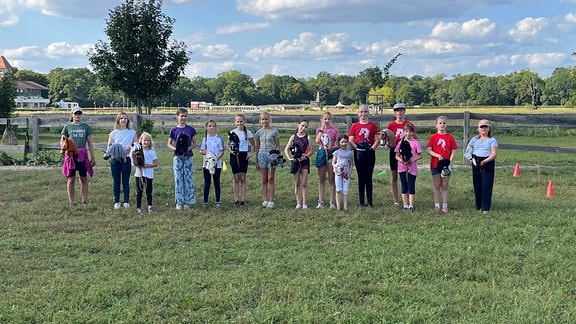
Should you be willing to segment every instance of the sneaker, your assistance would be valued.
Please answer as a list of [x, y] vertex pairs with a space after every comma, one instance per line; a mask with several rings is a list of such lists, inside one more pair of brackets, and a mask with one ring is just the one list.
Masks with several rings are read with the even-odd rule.
[[238, 201], [235, 201], [234, 205], [235, 203], [235, 206], [239, 206], [240, 205], [240, 201], [236, 200]]
[[184, 207], [180, 204], [176, 204], [175, 210], [176, 208], [176, 210], [180, 210]]
[[184, 203], [183, 208], [186, 209], [190, 208], [190, 205], [189, 204], [185, 204]]
[[82, 201], [81, 205], [82, 203], [82, 206], [86, 207], [84, 206], [88, 206], [88, 202], [86, 201]]
[[269, 208], [274, 208], [275, 205], [274, 202], [270, 201], [268, 202], [266, 207]]
[[137, 214], [142, 214], [142, 209], [141, 208], [137, 208], [136, 210]]
[[119, 203], [115, 203], [114, 205], [114, 209], [120, 209], [121, 208], [121, 204]]
[[318, 201], [318, 205], [315, 207], [318, 209], [323, 208], [325, 205], [326, 204], [322, 201]]
[[262, 206], [263, 207], [268, 207], [268, 203], [270, 202], [267, 201], [263, 201]]
[[70, 207], [72, 207], [76, 206], [76, 202], [71, 202], [69, 203]]
[[244, 207], [246, 205], [245, 201], [241, 201], [240, 204], [241, 207]]
[[336, 207], [336, 205], [332, 202], [329, 203], [330, 209], [335, 209]]
[[394, 207], [398, 207], [401, 205], [397, 202], [394, 202], [393, 205]]
[[482, 214], [486, 216], [489, 214], [489, 211], [485, 210], [481, 212], [483, 213]]
[[152, 206], [148, 206], [148, 209], [147, 210], [149, 214], [153, 213], [153, 210]]
[[218, 207], [216, 208], [221, 207], [221, 202], [216, 202], [215, 205], [215, 207]]
[[308, 205], [307, 204], [303, 204], [302, 207], [302, 209], [308, 209]]
[[301, 209], [302, 207], [302, 205], [301, 204], [297, 204], [295, 208], [296, 209]]
[[443, 207], [441, 210], [441, 212], [445, 214], [448, 213], [448, 207]]
[[203, 205], [203, 207], [208, 207], [209, 205], [209, 203], [208, 202], [204, 202]]
[[125, 208], [130, 208], [130, 204], [128, 203], [124, 203], [123, 206]]
[[441, 208], [439, 207], [435, 207], [434, 210], [436, 213], [440, 213], [441, 212]]
[[411, 213], [412, 212], [416, 209], [412, 206], [409, 206], [408, 209]]

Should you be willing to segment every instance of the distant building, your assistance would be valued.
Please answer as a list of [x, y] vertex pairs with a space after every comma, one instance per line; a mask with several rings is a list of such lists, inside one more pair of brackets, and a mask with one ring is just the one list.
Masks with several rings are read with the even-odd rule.
[[0, 77], [5, 75], [6, 73], [12, 69], [12, 67], [4, 56], [0, 56]]
[[37, 83], [32, 81], [16, 81], [17, 96], [15, 99], [17, 109], [18, 108], [26, 109], [41, 108], [46, 108], [49, 106], [50, 100], [43, 97], [43, 92], [46, 93], [48, 92], [48, 88]]
[[[16, 81], [15, 85], [16, 87], [17, 95], [15, 99], [15, 104], [16, 108], [27, 109], [43, 109], [49, 107], [50, 100], [44, 97], [48, 92], [48, 88], [32, 81]], [[4, 56], [0, 56], [0, 77], [4, 76], [8, 72], [13, 68]]]

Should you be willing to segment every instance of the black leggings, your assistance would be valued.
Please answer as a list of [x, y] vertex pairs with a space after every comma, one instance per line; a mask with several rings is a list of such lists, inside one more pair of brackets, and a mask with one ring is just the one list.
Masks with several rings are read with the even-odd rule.
[[371, 150], [361, 152], [354, 150], [354, 161], [358, 177], [358, 181], [359, 199], [360, 205], [365, 205], [365, 197], [366, 195], [368, 205], [372, 206], [373, 202], [373, 184], [372, 180], [373, 172], [375, 165], [375, 151]]
[[147, 201], [148, 206], [152, 206], [153, 194], [153, 179], [145, 177], [136, 177], [137, 189], [136, 202], [136, 206], [137, 208], [141, 208], [141, 206], [144, 188], [146, 193]]
[[208, 202], [210, 188], [211, 186], [211, 181], [213, 178], [216, 200], [216, 202], [220, 202], [221, 194], [221, 187], [220, 182], [221, 168], [215, 168], [215, 174], [210, 174], [209, 170], [203, 167], [204, 185], [204, 195], [203, 202], [206, 203]]

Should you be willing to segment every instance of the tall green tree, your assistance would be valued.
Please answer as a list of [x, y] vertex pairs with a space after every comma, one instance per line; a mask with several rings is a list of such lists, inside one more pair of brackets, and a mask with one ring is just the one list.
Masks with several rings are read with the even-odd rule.
[[161, 10], [162, 0], [125, 0], [122, 4], [110, 10], [105, 32], [111, 42], [98, 41], [89, 54], [89, 60], [100, 80], [114, 91], [122, 91], [128, 97], [137, 103], [137, 112], [142, 114], [142, 104], [146, 106], [146, 113], [150, 115], [152, 105], [155, 99], [170, 93], [172, 85], [176, 83], [188, 62], [187, 48], [184, 42], [180, 42], [170, 39], [173, 32], [174, 19], [163, 14]]
[[9, 117], [15, 108], [16, 88], [14, 78], [11, 72], [7, 72], [4, 76], [0, 76], [0, 117]]
[[54, 104], [61, 100], [78, 102], [81, 107], [89, 107], [93, 105], [90, 95], [91, 89], [96, 85], [95, 76], [88, 68], [71, 68], [67, 69], [57, 68], [50, 71], [47, 76], [49, 92], [49, 97]]

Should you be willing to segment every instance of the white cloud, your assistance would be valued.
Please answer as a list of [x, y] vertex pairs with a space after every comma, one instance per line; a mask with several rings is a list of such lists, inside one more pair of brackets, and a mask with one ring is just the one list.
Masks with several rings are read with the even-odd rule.
[[238, 10], [243, 12], [273, 20], [308, 22], [336, 23], [344, 21], [349, 22], [379, 23], [386, 22], [406, 22], [411, 21], [455, 17], [479, 7], [491, 5], [502, 5], [518, 3], [524, 3], [532, 0], [478, 0], [473, 2], [457, 0], [441, 0], [437, 1], [417, 0], [399, 2], [395, 0], [356, 0], [352, 1], [348, 0], [236, 0]]
[[231, 49], [229, 45], [225, 44], [216, 44], [214, 45], [197, 45], [190, 48], [193, 53], [201, 55], [203, 57], [214, 59], [233, 59], [239, 56]]
[[481, 19], [475, 19], [467, 21], [461, 24], [454, 22], [441, 22], [434, 26], [430, 36], [442, 40], [454, 41], [455, 40], [466, 40], [482, 38], [489, 36], [493, 33], [496, 27], [495, 23], [486, 18]]
[[236, 23], [229, 25], [220, 27], [216, 29], [216, 33], [219, 34], [232, 34], [236, 33], [256, 30], [268, 28], [271, 26], [269, 23]]
[[548, 24], [548, 20], [545, 18], [540, 17], [540, 18], [527, 17], [517, 22], [516, 23], [514, 28], [509, 30], [509, 34], [515, 41], [520, 42], [524, 41], [524, 40], [536, 38], [539, 34]]
[[89, 50], [93, 48], [93, 44], [72, 45], [65, 42], [56, 42], [48, 45], [45, 50], [47, 57], [52, 59], [61, 57], [66, 56], [79, 56], [86, 57]]

